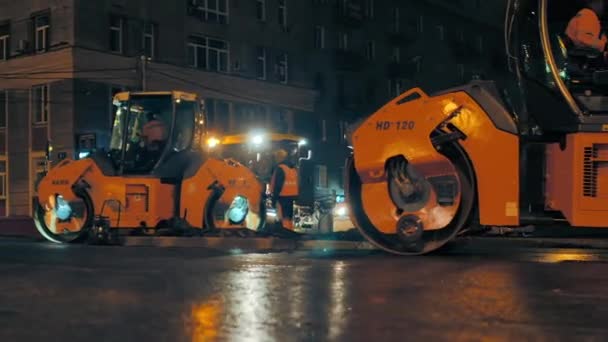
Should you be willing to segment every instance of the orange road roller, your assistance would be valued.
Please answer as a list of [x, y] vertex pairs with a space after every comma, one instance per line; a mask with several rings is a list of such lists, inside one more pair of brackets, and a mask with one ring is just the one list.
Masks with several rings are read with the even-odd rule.
[[461, 233], [478, 228], [491, 227], [520, 227], [526, 225], [566, 225], [571, 227], [608, 228], [608, 67], [601, 52], [578, 47], [568, 41], [564, 33], [570, 18], [576, 14], [577, 9], [570, 13], [571, 2], [552, 0], [509, 1], [505, 21], [505, 43], [510, 76], [502, 80], [478, 81], [430, 95], [418, 88], [409, 90], [387, 104], [353, 129], [350, 140], [353, 151], [346, 168], [346, 191], [352, 219], [359, 230], [370, 242], [389, 252], [402, 255], [423, 254], [437, 249]]
[[114, 118], [109, 149], [80, 160], [64, 160], [52, 167], [38, 185], [38, 196], [33, 215], [39, 232], [48, 240], [58, 243], [80, 241], [90, 236], [106, 237], [112, 232], [154, 232], [167, 231], [171, 234], [202, 234], [223, 231], [262, 231], [265, 221], [265, 187], [250, 169], [233, 160], [218, 159], [206, 155], [203, 146], [206, 139], [206, 118], [203, 103], [196, 95], [177, 91], [163, 92], [122, 92], [114, 97]]

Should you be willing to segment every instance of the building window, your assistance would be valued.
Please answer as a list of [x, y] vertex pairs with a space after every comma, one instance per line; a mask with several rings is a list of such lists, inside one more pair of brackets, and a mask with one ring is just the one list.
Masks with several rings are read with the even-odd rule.
[[190, 37], [187, 45], [188, 57], [188, 65], [197, 68], [206, 69], [207, 62], [206, 61], [206, 38], [193, 36]]
[[458, 76], [460, 80], [460, 81], [464, 81], [465, 75], [465, 68], [463, 64], [457, 64], [457, 70]]
[[123, 18], [116, 16], [112, 16], [110, 19], [110, 52], [121, 53], [123, 52], [123, 27], [124, 23]]
[[37, 197], [37, 191], [38, 185], [40, 181], [44, 176], [46, 172], [47, 166], [47, 162], [46, 157], [42, 156], [34, 156], [31, 160], [31, 166], [33, 191], [33, 197]]
[[0, 60], [6, 60], [9, 58], [10, 54], [10, 45], [9, 41], [10, 35], [10, 27], [7, 23], [6, 25], [1, 25], [0, 28]]
[[222, 24], [227, 24], [229, 17], [229, 5], [228, 0], [200, 0], [193, 6], [195, 12], [200, 18], [202, 20], [210, 22], [214, 22]]
[[394, 33], [396, 33], [400, 32], [400, 9], [396, 7], [394, 7], [392, 13], [392, 29]]
[[2, 129], [6, 128], [7, 124], [8, 104], [8, 92], [6, 91], [0, 91], [0, 129]]
[[208, 45], [207, 54], [208, 54], [207, 59], [208, 62], [207, 69], [213, 71], [224, 72], [228, 72], [228, 44], [226, 41], [208, 38], [207, 41]]
[[321, 123], [321, 131], [322, 137], [321, 137], [322, 142], [326, 142], [327, 140], [327, 127], [326, 120], [322, 120]]
[[324, 49], [325, 47], [325, 28], [322, 26], [316, 26], [315, 29], [315, 48], [320, 49]]
[[340, 121], [339, 124], [340, 139], [340, 143], [346, 143], [347, 141], [348, 127], [348, 123], [345, 121]]
[[287, 53], [282, 53], [278, 55], [277, 60], [277, 72], [278, 78], [281, 83], [287, 83], [288, 81], [288, 57]]
[[366, 46], [366, 56], [368, 60], [374, 60], [375, 58], [376, 53], [375, 52], [375, 41], [371, 40], [368, 40]]
[[266, 21], [266, 1], [264, 0], [257, 0], [256, 3], [256, 16], [259, 21]]
[[156, 28], [153, 23], [144, 23], [143, 38], [143, 50], [146, 57], [153, 58], [155, 57], [155, 44]]
[[370, 19], [374, 17], [375, 3], [375, 1], [373, 0], [366, 0], [365, 3], [365, 16]]
[[338, 104], [342, 107], [345, 107], [346, 103], [346, 93], [344, 76], [340, 74], [336, 75], [337, 99]]
[[393, 47], [392, 49], [392, 53], [391, 58], [392, 62], [396, 63], [400, 63], [401, 59], [400, 58], [400, 48], [398, 47]]
[[7, 184], [7, 169], [6, 160], [4, 159], [5, 160], [0, 160], [0, 200], [6, 200], [7, 198], [8, 193]]
[[389, 79], [389, 97], [394, 98], [400, 95], [403, 91], [403, 84], [402, 80], [398, 79]]
[[417, 26], [418, 33], [423, 33], [424, 31], [424, 17], [421, 15], [418, 17]]
[[35, 86], [32, 88], [31, 97], [32, 119], [33, 124], [44, 124], [48, 122], [49, 114], [49, 105], [50, 101], [49, 86], [47, 85], [41, 85], [39, 86]]
[[256, 67], [257, 78], [262, 80], [266, 80], [267, 67], [266, 58], [266, 48], [262, 47], [258, 47], [257, 50], [257, 69]]
[[278, 18], [279, 24], [282, 28], [286, 28], [287, 26], [287, 10], [286, 1], [288, 0], [278, 0]]
[[223, 72], [228, 72], [228, 42], [221, 40], [205, 37], [190, 36], [187, 46], [188, 54], [188, 64], [191, 66], [212, 71]]
[[338, 48], [341, 50], [348, 50], [349, 44], [349, 40], [348, 33], [342, 32], [341, 31], [338, 35]]
[[328, 184], [327, 175], [327, 167], [324, 165], [316, 165], [315, 168], [315, 181], [316, 179], [315, 186], [318, 188], [327, 188]]
[[437, 28], [436, 26], [438, 40], [443, 41], [445, 38], [444, 26], [442, 25], [437, 25]]
[[48, 50], [49, 46], [50, 19], [48, 14], [43, 14], [45, 15], [34, 16], [35, 46], [35, 52], [43, 52]]

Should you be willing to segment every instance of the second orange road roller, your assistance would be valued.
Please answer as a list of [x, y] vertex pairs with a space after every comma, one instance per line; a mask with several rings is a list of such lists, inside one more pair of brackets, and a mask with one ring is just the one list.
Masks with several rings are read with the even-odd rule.
[[571, 227], [608, 228], [608, 67], [601, 52], [573, 46], [564, 35], [566, 26], [578, 9], [568, 13], [572, 3], [565, 0], [510, 0], [505, 19], [505, 37], [512, 82], [501, 85], [492, 81], [479, 81], [430, 95], [418, 88], [411, 89], [387, 104], [356, 127], [350, 139], [354, 151], [346, 166], [346, 191], [352, 219], [361, 233], [376, 246], [392, 253], [406, 255], [427, 253], [437, 249], [464, 231], [476, 227], [519, 227], [525, 225], [567, 225]]

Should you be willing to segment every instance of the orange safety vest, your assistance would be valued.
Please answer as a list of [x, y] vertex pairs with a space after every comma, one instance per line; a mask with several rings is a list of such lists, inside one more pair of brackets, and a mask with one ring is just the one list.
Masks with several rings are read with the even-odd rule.
[[[279, 194], [280, 197], [294, 197], [299, 195], [298, 176], [297, 170], [295, 168], [291, 168], [283, 164], [277, 166], [284, 171], [285, 177], [283, 185]], [[276, 171], [272, 177], [270, 186], [271, 190], [275, 190], [275, 179]]]
[[593, 48], [599, 51], [603, 51], [605, 48], [607, 40], [605, 35], [601, 33], [601, 24], [597, 15], [592, 9], [584, 8], [578, 12], [576, 16], [571, 19], [566, 29], [566, 34], [574, 44], [577, 47], [582, 47]]

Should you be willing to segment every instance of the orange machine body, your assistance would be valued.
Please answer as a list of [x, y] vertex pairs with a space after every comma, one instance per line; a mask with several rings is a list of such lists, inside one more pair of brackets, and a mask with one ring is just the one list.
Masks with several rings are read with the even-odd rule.
[[563, 150], [558, 143], [547, 145], [546, 189], [545, 193], [546, 199], [546, 209], [560, 211], [571, 226], [586, 227], [601, 227], [608, 228], [608, 133], [575, 133], [567, 135]]
[[[431, 142], [431, 133], [442, 124], [452, 124], [468, 137], [459, 143], [466, 152], [475, 171], [480, 223], [488, 225], [514, 226], [519, 224], [519, 140], [517, 135], [498, 130], [479, 105], [464, 92], [459, 92], [433, 97], [427, 96], [422, 90], [415, 88], [387, 104], [365, 121], [354, 133], [352, 139], [355, 167], [363, 185], [363, 202], [366, 214], [378, 229], [386, 233], [393, 231], [397, 217], [394, 213], [396, 208], [386, 192], [386, 161], [401, 154], [411, 164], [428, 175], [436, 176], [453, 172], [449, 161], [435, 149]], [[430, 229], [441, 229], [442, 225], [435, 225]], [[419, 97], [409, 101], [404, 101], [411, 96]]]
[[[207, 187], [215, 183], [220, 185], [224, 190], [218, 201], [226, 207], [237, 196], [242, 196], [248, 199], [250, 210], [258, 213], [263, 192], [263, 185], [251, 171], [237, 162], [210, 158], [193, 175], [182, 182], [181, 191], [177, 192], [176, 188], [179, 184], [163, 184], [160, 178], [152, 176], [112, 176], [104, 175], [93, 159], [74, 160], [66, 160], [51, 169], [38, 185], [38, 200], [42, 207], [48, 206], [55, 196], [59, 194], [68, 201], [75, 200], [77, 196], [73, 190], [73, 186], [82, 186], [90, 198], [94, 214], [108, 217], [113, 228], [156, 227], [160, 222], [173, 218], [175, 211], [175, 194], [180, 193], [180, 215], [192, 228], [204, 228], [204, 212], [212, 191]], [[236, 225], [225, 224], [216, 228], [240, 228], [244, 224]]]

